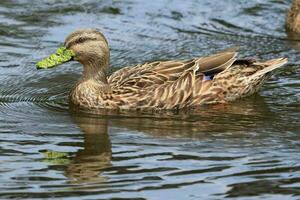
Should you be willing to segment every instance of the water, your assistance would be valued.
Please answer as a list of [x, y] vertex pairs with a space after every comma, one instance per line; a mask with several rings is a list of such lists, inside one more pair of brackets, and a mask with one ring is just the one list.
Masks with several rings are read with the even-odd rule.
[[[21, 199], [45, 198], [52, 199], [142, 199], [220, 199], [224, 198], [255, 199], [300, 199], [300, 138], [299, 113], [300, 103], [299, 58], [300, 42], [287, 36], [284, 27], [284, 18], [291, 1], [277, 0], [253, 0], [249, 1], [225, 0], [193, 0], [184, 2], [180, 0], [148, 1], [102, 1], [82, 0], [71, 3], [66, 0], [35, 1], [25, 0], [1, 0], [0, 5], [0, 147], [0, 199], [16, 198]], [[35, 62], [55, 51], [69, 33], [80, 27], [96, 27], [101, 29], [108, 38], [112, 52], [111, 61], [112, 70], [146, 61], [173, 59], [186, 59], [194, 56], [205, 55], [233, 46], [240, 46], [240, 56], [257, 57], [263, 59], [282, 57], [289, 57], [289, 64], [279, 70], [257, 95], [230, 104], [205, 107], [195, 113], [166, 114], [157, 116], [143, 116], [94, 115], [72, 111], [68, 106], [67, 95], [72, 86], [79, 77], [82, 70], [78, 63], [69, 63], [52, 70], [37, 71], [34, 66]]]

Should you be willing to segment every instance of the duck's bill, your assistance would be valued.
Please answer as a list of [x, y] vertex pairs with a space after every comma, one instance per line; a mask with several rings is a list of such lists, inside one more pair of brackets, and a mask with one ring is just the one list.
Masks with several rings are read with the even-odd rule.
[[40, 61], [36, 64], [37, 69], [45, 69], [52, 68], [56, 66], [60, 65], [71, 60], [72, 60], [75, 55], [73, 51], [71, 50], [69, 50], [64, 47], [61, 47], [57, 49], [56, 53], [52, 54], [48, 57]]

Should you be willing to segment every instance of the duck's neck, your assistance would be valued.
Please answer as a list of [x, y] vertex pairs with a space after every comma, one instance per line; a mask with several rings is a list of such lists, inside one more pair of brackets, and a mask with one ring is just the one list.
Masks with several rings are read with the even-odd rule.
[[84, 64], [83, 76], [82, 77], [83, 81], [92, 81], [98, 84], [103, 86], [107, 86], [108, 84], [107, 78], [107, 74], [108, 62], [93, 62], [91, 61]]

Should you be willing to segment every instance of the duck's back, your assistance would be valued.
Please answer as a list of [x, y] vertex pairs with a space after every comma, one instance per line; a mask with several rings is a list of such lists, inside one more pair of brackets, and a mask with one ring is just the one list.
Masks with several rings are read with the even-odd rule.
[[109, 84], [116, 99], [121, 99], [125, 108], [149, 108], [166, 109], [183, 108], [191, 105], [193, 98], [199, 94], [206, 92], [213, 82], [208, 77], [212, 77], [217, 74], [230, 67], [236, 59], [236, 52], [225, 52], [206, 57], [198, 58], [186, 61], [162, 61], [147, 63], [133, 67], [127, 67], [113, 73], [108, 80]]
[[196, 107], [204, 104], [221, 103], [229, 102], [255, 93], [269, 77], [272, 70], [286, 63], [286, 59], [278, 59], [265, 62], [258, 62], [254, 60], [244, 59], [236, 59], [237, 52], [224, 52], [207, 57], [199, 58], [188, 61], [171, 61], [147, 63], [133, 67], [126, 67], [116, 72], [109, 77], [109, 83], [113, 92], [115, 99], [119, 99], [119, 107], [126, 109], [178, 109], [190, 107]]

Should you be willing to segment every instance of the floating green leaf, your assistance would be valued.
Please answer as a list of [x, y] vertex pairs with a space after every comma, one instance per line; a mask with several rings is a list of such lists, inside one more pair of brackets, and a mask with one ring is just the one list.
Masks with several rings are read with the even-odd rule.
[[71, 50], [69, 50], [64, 47], [59, 47], [61, 48], [58, 48], [55, 54], [52, 54], [48, 57], [44, 59], [36, 64], [38, 70], [39, 69], [44, 69], [51, 68], [66, 62], [71, 60], [75, 55], [75, 53]]
[[61, 152], [48, 150], [44, 152], [42, 152], [44, 156], [45, 160], [45, 161], [49, 162], [53, 164], [68, 164], [70, 162], [69, 157], [68, 159], [69, 154], [65, 152]]

